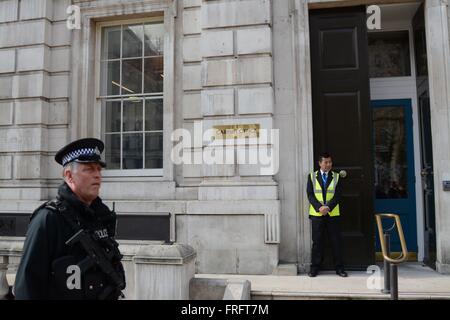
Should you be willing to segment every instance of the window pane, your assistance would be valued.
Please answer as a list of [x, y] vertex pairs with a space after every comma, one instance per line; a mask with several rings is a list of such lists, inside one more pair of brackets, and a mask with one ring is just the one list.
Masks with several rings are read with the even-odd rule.
[[140, 133], [134, 133], [132, 134], [123, 134], [123, 169], [143, 169], [143, 135]]
[[401, 107], [381, 107], [379, 108], [374, 108], [373, 115], [375, 151], [375, 187], [377, 199], [394, 198], [407, 198], [407, 174], [406, 141], [405, 120], [404, 109]]
[[145, 168], [152, 169], [159, 168], [163, 168], [162, 161], [163, 141], [162, 137], [162, 133], [146, 133], [145, 142]]
[[144, 27], [144, 56], [157, 56], [163, 54], [164, 40], [164, 25], [161, 23], [155, 23], [151, 24], [146, 24]]
[[[164, 71], [163, 59], [165, 30], [163, 22], [151, 22], [140, 24], [106, 27], [102, 29], [100, 74], [101, 80], [100, 86], [101, 96], [106, 96], [102, 103], [103, 120], [102, 118], [103, 133], [105, 140], [105, 160], [107, 164], [107, 169], [125, 169], [162, 168], [163, 131], [163, 99], [162, 99]], [[110, 97], [121, 94], [120, 98]], [[144, 97], [136, 95], [145, 93]], [[115, 59], [119, 61], [103, 61]], [[147, 131], [159, 131], [151, 133]]]
[[145, 63], [144, 70], [144, 93], [152, 93], [163, 92], [163, 57], [156, 57], [154, 58], [148, 58], [144, 59]]
[[105, 131], [106, 133], [115, 132], [120, 132], [121, 124], [121, 102], [119, 101], [106, 101], [105, 104], [105, 111], [106, 115], [105, 126]]
[[135, 98], [131, 100], [124, 100], [123, 105], [123, 132], [130, 131], [142, 131], [143, 119], [143, 103], [142, 99]]
[[129, 60], [122, 60], [122, 95], [129, 94], [142, 93], [142, 59], [133, 59]]
[[116, 26], [118, 27], [113, 27], [103, 28], [102, 43], [102, 59], [106, 60], [107, 59], [116, 59], [120, 58], [120, 46], [121, 30], [121, 26]]
[[109, 62], [102, 62], [101, 65], [101, 95], [105, 96], [108, 95], [120, 95], [120, 61], [111, 61]]
[[369, 51], [369, 69], [370, 77], [384, 77], [407, 76], [411, 75], [408, 31], [397, 31], [393, 32], [372, 32], [368, 33]]
[[106, 135], [105, 136], [105, 159], [107, 167], [107, 169], [120, 169], [120, 134], [108, 134]]
[[123, 58], [132, 57], [142, 57], [142, 46], [143, 28], [143, 24], [139, 25], [135, 25], [123, 26], [123, 33], [122, 56]]
[[145, 102], [145, 131], [162, 130], [163, 128], [163, 99], [147, 99]]

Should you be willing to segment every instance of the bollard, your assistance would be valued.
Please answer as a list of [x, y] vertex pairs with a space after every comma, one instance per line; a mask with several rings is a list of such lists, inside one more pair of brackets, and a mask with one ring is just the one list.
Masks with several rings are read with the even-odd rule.
[[[384, 260], [390, 262], [390, 291], [392, 300], [398, 300], [398, 264], [399, 264], [407, 260], [408, 256], [408, 252], [404, 235], [401, 223], [400, 216], [396, 214], [386, 213], [380, 213], [375, 215], [378, 231], [380, 241]], [[382, 218], [395, 218], [395, 223], [392, 227], [397, 226], [398, 233], [400, 240], [402, 251], [401, 255], [396, 258], [391, 258], [388, 251], [389, 242], [384, 241], [390, 238], [383, 235]]]
[[[390, 292], [390, 263], [386, 259], [382, 259], [384, 260], [384, 289], [381, 289], [382, 293], [389, 294]], [[390, 253], [390, 235], [388, 231], [384, 231], [384, 237], [386, 245], [386, 253], [389, 257]]]
[[398, 300], [398, 266], [395, 264], [391, 264], [390, 277], [391, 300]]

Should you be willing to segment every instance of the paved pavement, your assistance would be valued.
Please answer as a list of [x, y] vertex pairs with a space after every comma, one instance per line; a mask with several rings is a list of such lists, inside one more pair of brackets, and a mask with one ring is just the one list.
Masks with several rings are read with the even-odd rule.
[[[371, 289], [370, 286], [374, 286], [378, 283], [382, 289], [383, 285], [383, 271], [381, 270], [379, 278], [363, 271], [348, 271], [349, 278], [341, 278], [333, 272], [322, 272], [317, 277], [311, 278], [304, 274], [296, 276], [266, 275], [260, 275], [196, 274], [196, 278], [246, 279], [251, 282], [251, 291], [252, 299], [390, 299], [390, 295], [381, 293], [379, 289], [375, 288]], [[450, 299], [450, 275], [442, 275], [430, 268], [419, 263], [405, 263], [399, 267], [398, 275], [399, 299]]]

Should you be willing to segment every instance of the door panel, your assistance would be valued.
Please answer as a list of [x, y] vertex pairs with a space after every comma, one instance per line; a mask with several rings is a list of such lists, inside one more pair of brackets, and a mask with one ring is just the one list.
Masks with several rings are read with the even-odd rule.
[[[371, 129], [372, 123], [369, 95], [366, 15], [364, 6], [347, 8], [310, 10], [310, 29], [312, 88], [312, 102], [315, 160], [322, 151], [330, 152], [333, 156], [334, 170], [338, 171], [343, 169], [347, 171], [347, 178], [341, 179], [343, 194], [341, 212], [344, 258], [347, 269], [363, 269], [374, 262], [373, 169]], [[325, 261], [326, 267], [332, 267], [329, 252]]]
[[[336, 28], [338, 29], [326, 30], [320, 30], [320, 40], [322, 48], [321, 65], [322, 70], [344, 69], [349, 68], [358, 68], [357, 51], [357, 28]], [[351, 47], [351, 51], [347, 49]]]

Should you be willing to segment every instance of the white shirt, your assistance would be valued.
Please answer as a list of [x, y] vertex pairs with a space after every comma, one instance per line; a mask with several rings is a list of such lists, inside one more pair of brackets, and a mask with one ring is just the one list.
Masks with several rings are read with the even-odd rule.
[[324, 173], [325, 174], [327, 175], [327, 179], [328, 181], [328, 174], [331, 172], [327, 171], [329, 172], [325, 172], [320, 169], [320, 171], [323, 177]]
[[325, 175], [326, 173], [327, 177], [328, 180], [328, 176], [329, 172], [325, 172], [320, 169], [320, 171], [323, 177], [324, 173]]

